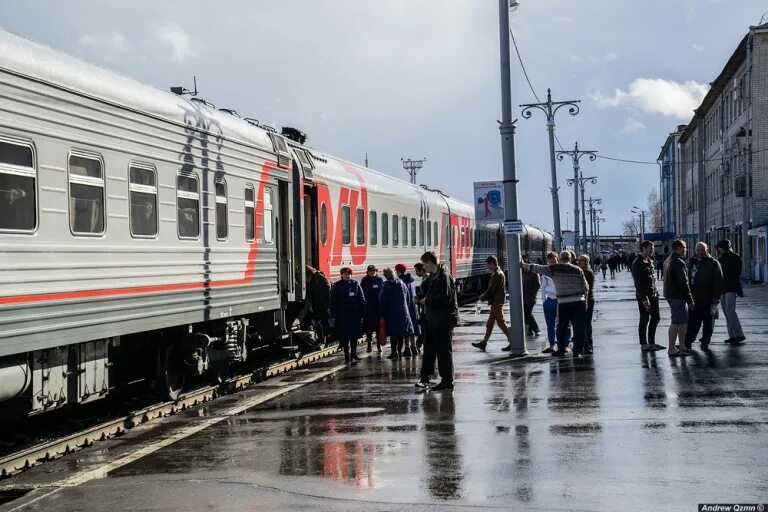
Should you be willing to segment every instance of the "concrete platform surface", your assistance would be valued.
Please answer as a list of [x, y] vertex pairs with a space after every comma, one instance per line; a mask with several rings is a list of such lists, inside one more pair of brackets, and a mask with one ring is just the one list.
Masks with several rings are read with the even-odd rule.
[[[615, 280], [597, 278], [594, 357], [512, 361], [500, 350], [504, 343], [498, 330], [485, 354], [469, 345], [481, 337], [486, 316], [466, 307], [455, 338], [456, 389], [452, 392], [417, 392], [413, 384], [417, 380], [420, 358], [392, 363], [374, 352], [357, 365], [334, 372], [338, 359], [169, 420], [161, 426], [135, 432], [30, 471], [5, 483], [7, 487], [35, 487], [32, 493], [2, 506], [0, 510], [164, 510], [304, 510], [445, 510], [497, 508], [507, 510], [697, 510], [697, 503], [768, 502], [768, 368], [764, 344], [768, 330], [768, 288], [750, 287], [738, 308], [749, 342], [735, 347], [724, 345], [725, 323], [718, 319], [711, 349], [683, 359], [669, 359], [664, 352], [645, 354], [639, 350], [636, 331], [637, 310], [629, 274], [622, 271]], [[240, 411], [237, 404], [296, 382], [295, 391]], [[665, 344], [670, 312], [664, 303], [657, 342]], [[545, 336], [529, 341], [529, 350], [542, 350]], [[540, 306], [536, 314], [544, 327]]]

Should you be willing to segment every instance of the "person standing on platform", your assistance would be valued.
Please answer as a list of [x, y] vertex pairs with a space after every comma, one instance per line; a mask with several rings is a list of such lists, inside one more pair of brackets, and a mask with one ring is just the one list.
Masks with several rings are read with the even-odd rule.
[[499, 268], [497, 258], [491, 255], [486, 258], [486, 265], [491, 274], [488, 288], [479, 298], [479, 300], [487, 300], [490, 306], [489, 316], [486, 325], [486, 331], [483, 340], [471, 344], [480, 350], [485, 351], [488, 342], [493, 331], [494, 325], [498, 325], [503, 332], [509, 345], [503, 349], [508, 351], [511, 346], [509, 338], [509, 329], [504, 319], [503, 307], [506, 301], [506, 279], [503, 271]]
[[454, 328], [458, 323], [458, 301], [455, 281], [443, 264], [439, 264], [435, 252], [427, 251], [420, 258], [426, 272], [430, 274], [428, 285], [424, 298], [419, 301], [425, 308], [426, 313], [424, 349], [421, 372], [421, 377], [416, 386], [422, 388], [430, 387], [430, 377], [434, 373], [435, 359], [437, 360], [441, 382], [431, 389], [435, 391], [452, 390], [454, 386], [453, 381], [452, 338]]
[[331, 286], [325, 274], [311, 266], [307, 264], [305, 271], [307, 277], [306, 292], [308, 304], [311, 314], [312, 325], [316, 332], [319, 342], [328, 347], [328, 337], [330, 333], [330, 298]]
[[585, 323], [585, 327], [584, 354], [593, 354], [592, 322], [594, 313], [595, 298], [594, 300], [594, 281], [595, 277], [590, 265], [590, 257], [584, 253], [577, 260], [579, 268], [581, 268], [583, 272], [589, 288], [587, 295], [587, 303]]
[[615, 279], [615, 273], [619, 262], [619, 258], [618, 254], [614, 253], [609, 257], [608, 264], [610, 272], [610, 277], [611, 279]]
[[[671, 322], [668, 333], [669, 342], [668, 351], [668, 356], [686, 356], [691, 354], [685, 343], [688, 323], [688, 308], [693, 306], [693, 298], [691, 293], [687, 267], [685, 261], [685, 257], [687, 249], [685, 242], [676, 239], [672, 244], [672, 252], [666, 261], [665, 259], [663, 277], [664, 281], [663, 286], [664, 295], [670, 307], [671, 313]], [[677, 338], [680, 347], [674, 347]]]
[[357, 344], [362, 335], [362, 326], [365, 309], [365, 299], [363, 291], [358, 282], [352, 279], [352, 270], [348, 267], [344, 267], [340, 270], [341, 279], [334, 284], [331, 290], [331, 300], [330, 304], [331, 316], [334, 321], [334, 331], [344, 352], [346, 362], [361, 360], [357, 354]]
[[408, 299], [407, 304], [412, 326], [412, 334], [406, 337], [404, 351], [402, 355], [405, 357], [418, 356], [419, 352], [416, 341], [421, 332], [418, 315], [417, 306], [414, 300], [416, 297], [416, 288], [415, 281], [412, 275], [407, 272], [407, 267], [401, 263], [395, 266], [395, 271], [398, 277], [405, 285], [408, 291]]
[[569, 342], [568, 335], [569, 326], [573, 327], [573, 356], [578, 358], [583, 352], [584, 346], [586, 311], [586, 300], [589, 289], [584, 273], [579, 267], [571, 263], [571, 255], [569, 251], [562, 251], [560, 255], [560, 263], [548, 265], [542, 265], [522, 263], [523, 267], [536, 273], [552, 277], [554, 281], [558, 300], [558, 313], [557, 330], [558, 350], [552, 354], [557, 357], [564, 357]]
[[377, 268], [373, 265], [368, 265], [366, 275], [360, 280], [360, 285], [363, 291], [365, 298], [364, 332], [367, 340], [367, 352], [372, 352], [372, 338], [374, 333], [376, 333], [377, 352], [381, 353], [381, 341], [378, 334], [380, 318], [379, 313], [379, 296], [381, 292], [383, 283], [383, 279], [377, 275]]
[[640, 317], [638, 328], [640, 346], [642, 351], [656, 351], [666, 348], [655, 343], [655, 333], [660, 320], [659, 305], [659, 298], [654, 271], [653, 252], [653, 243], [647, 240], [641, 243], [640, 252], [632, 265], [632, 273]]
[[396, 277], [392, 269], [386, 268], [383, 272], [385, 280], [382, 289], [379, 303], [380, 315], [384, 320], [391, 345], [391, 354], [387, 357], [392, 360], [398, 360], [403, 357], [406, 339], [412, 335], [413, 328], [408, 308], [408, 304], [410, 295], [406, 285]]
[[[540, 336], [540, 330], [537, 322], [532, 312], [535, 306], [538, 294], [541, 284], [539, 275], [521, 268], [522, 276], [521, 274], [524, 312], [524, 319], [527, 336]], [[530, 259], [526, 257], [522, 260], [527, 263], [530, 263]]]
[[723, 277], [720, 263], [708, 253], [707, 243], [699, 242], [695, 248], [695, 257], [690, 260], [688, 264], [691, 291], [695, 305], [690, 312], [685, 343], [687, 349], [691, 349], [693, 342], [696, 338], [703, 323], [703, 332], [701, 340], [701, 350], [707, 350], [712, 337], [714, 320], [713, 315], [716, 311], [720, 300]]
[[421, 280], [420, 284], [416, 288], [416, 296], [413, 300], [417, 307], [419, 326], [420, 324], [420, 333], [417, 338], [417, 354], [422, 349], [424, 342], [424, 332], [425, 318], [424, 307], [419, 302], [425, 295], [428, 284], [428, 274], [424, 269], [423, 263], [419, 262], [414, 264], [414, 271]]
[[732, 250], [730, 241], [726, 239], [718, 242], [716, 246], [723, 275], [722, 301], [721, 305], [727, 323], [728, 337], [724, 342], [728, 344], [739, 344], [746, 340], [736, 310], [736, 298], [744, 296], [741, 280], [741, 276], [743, 268], [742, 260], [740, 256]]
[[602, 273], [602, 276], [605, 281], [606, 278], [606, 273], [608, 266], [607, 259], [608, 258], [604, 256], [601, 260], [600, 263], [600, 269]]
[[[549, 276], [541, 274], [540, 279], [540, 288], [544, 314], [547, 326], [548, 346], [543, 351], [543, 353], [551, 353], [556, 351], [556, 326], [558, 302], [554, 280]], [[547, 253], [547, 264], [552, 265], [558, 263], [558, 258], [555, 252], [551, 251]]]

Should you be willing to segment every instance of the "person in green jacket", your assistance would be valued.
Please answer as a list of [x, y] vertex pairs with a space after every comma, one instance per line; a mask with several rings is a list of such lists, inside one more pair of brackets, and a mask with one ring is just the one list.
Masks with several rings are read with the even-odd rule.
[[[506, 300], [506, 282], [504, 272], [499, 268], [497, 257], [490, 255], [486, 260], [487, 267], [491, 274], [488, 289], [480, 296], [480, 300], [487, 300], [490, 306], [490, 311], [486, 326], [486, 331], [483, 341], [472, 343], [473, 346], [485, 352], [488, 341], [493, 331], [494, 325], [498, 325], [503, 332], [507, 340], [509, 340], [509, 329], [504, 319], [503, 307]], [[509, 342], [507, 347], [501, 350], [509, 350]]]

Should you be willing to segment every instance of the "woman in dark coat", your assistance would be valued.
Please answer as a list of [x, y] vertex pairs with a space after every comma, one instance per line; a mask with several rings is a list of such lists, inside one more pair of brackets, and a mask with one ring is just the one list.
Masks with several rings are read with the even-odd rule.
[[379, 314], [379, 297], [383, 283], [383, 279], [377, 275], [377, 268], [373, 265], [369, 265], [365, 276], [361, 279], [360, 284], [365, 296], [364, 332], [367, 340], [367, 352], [372, 352], [372, 341], [373, 333], [377, 333], [377, 351], [381, 353], [381, 342], [378, 338], [379, 323], [380, 319]]
[[334, 320], [334, 331], [344, 351], [346, 363], [350, 361], [350, 348], [351, 350], [351, 360], [356, 361], [360, 359], [357, 354], [357, 343], [363, 333], [362, 324], [365, 306], [365, 300], [363, 292], [358, 282], [351, 279], [352, 272], [350, 268], [345, 267], [341, 269], [341, 279], [334, 284], [331, 291], [331, 302], [330, 306], [331, 316]]
[[413, 334], [413, 327], [408, 309], [408, 291], [406, 285], [395, 277], [392, 269], [388, 268], [383, 271], [385, 279], [379, 301], [381, 317], [385, 320], [387, 334], [390, 338], [392, 351], [388, 358], [394, 360], [400, 359], [402, 355], [405, 337]]
[[403, 264], [397, 264], [395, 267], [397, 277], [405, 284], [408, 291], [408, 298], [407, 302], [409, 314], [413, 328], [413, 334], [407, 337], [403, 354], [404, 357], [416, 357], [419, 353], [416, 342], [417, 338], [421, 333], [417, 308], [414, 298], [416, 297], [416, 288], [415, 281], [412, 275], [407, 272], [407, 267]]

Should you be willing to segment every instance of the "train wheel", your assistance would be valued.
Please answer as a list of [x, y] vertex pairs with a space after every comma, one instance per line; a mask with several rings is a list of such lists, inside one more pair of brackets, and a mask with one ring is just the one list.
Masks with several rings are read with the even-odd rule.
[[165, 399], [176, 400], [179, 396], [184, 385], [186, 374], [183, 360], [180, 351], [175, 343], [164, 343], [161, 347], [158, 354], [157, 389]]

